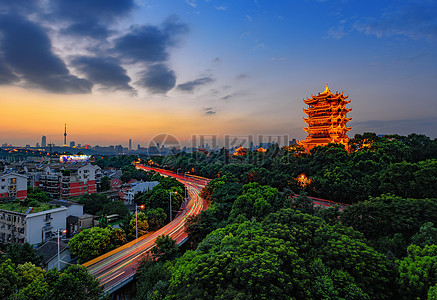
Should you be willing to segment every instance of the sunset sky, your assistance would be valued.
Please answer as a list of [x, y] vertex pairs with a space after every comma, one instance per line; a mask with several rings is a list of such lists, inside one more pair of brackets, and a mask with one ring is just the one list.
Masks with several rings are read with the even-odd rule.
[[196, 134], [231, 135], [288, 135], [292, 138], [304, 139], [303, 98], [322, 92], [328, 83], [332, 92], [338, 91], [350, 96], [352, 136], [357, 133], [370, 132], [407, 135], [414, 132], [437, 138], [437, 2], [418, 0], [371, 1], [341, 0], [237, 0], [229, 1], [199, 0], [55, 0], [0, 0], [0, 144], [22, 145], [40, 143], [42, 134], [47, 136], [47, 141], [62, 145], [65, 122], [68, 128], [68, 140], [83, 144], [126, 145], [131, 137], [133, 144], [145, 145], [157, 134], [171, 134], [185, 144]]

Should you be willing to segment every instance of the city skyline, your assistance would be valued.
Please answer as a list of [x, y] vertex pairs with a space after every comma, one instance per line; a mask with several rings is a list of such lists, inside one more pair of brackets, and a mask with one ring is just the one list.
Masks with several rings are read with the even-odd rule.
[[132, 139], [132, 149], [138, 144], [144, 145], [161, 133], [173, 135], [188, 146], [192, 135], [285, 135], [302, 140], [307, 135], [303, 130], [303, 99], [323, 91], [327, 83], [333, 92], [338, 91], [349, 95], [352, 121], [349, 136], [370, 131], [379, 134], [423, 134], [437, 139], [437, 124], [434, 85], [437, 78], [437, 33], [433, 29], [437, 23], [437, 4], [432, 1], [367, 1], [361, 4], [350, 1], [247, 1], [235, 3], [231, 1], [84, 1], [5, 2], [0, 3], [0, 84], [2, 116], [0, 120], [0, 144], [22, 145], [40, 143], [42, 135], [47, 137], [47, 143], [63, 144], [64, 124], [68, 126], [67, 144], [74, 140], [76, 144], [125, 145]]

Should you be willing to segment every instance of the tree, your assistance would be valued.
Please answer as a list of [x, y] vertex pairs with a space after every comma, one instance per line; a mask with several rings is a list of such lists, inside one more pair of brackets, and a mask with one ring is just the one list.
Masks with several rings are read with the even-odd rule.
[[45, 203], [50, 201], [50, 199], [49, 195], [45, 192], [37, 188], [28, 187], [27, 192], [27, 197], [26, 202], [29, 202], [33, 200], [37, 200], [36, 201]]
[[144, 212], [138, 212], [137, 217], [134, 213], [132, 216], [129, 225], [129, 232], [127, 236], [129, 241], [130, 240], [134, 240], [136, 237], [136, 233], [138, 228], [138, 237], [140, 237], [148, 232], [149, 226], [146, 216]]
[[43, 258], [42, 256], [37, 254], [36, 250], [27, 242], [21, 244], [12, 243], [7, 245], [6, 252], [6, 258], [10, 258], [13, 263], [17, 265], [22, 264], [29, 262], [37, 266], [42, 266], [42, 262]]
[[430, 288], [437, 284], [437, 245], [426, 245], [422, 247], [415, 245], [410, 245], [407, 250], [408, 256], [396, 262], [398, 262], [400, 293], [404, 299], [425, 299]]
[[84, 204], [84, 213], [95, 215], [100, 211], [103, 209], [104, 205], [111, 202], [105, 195], [99, 194], [87, 194], [78, 199], [78, 203]]
[[151, 251], [153, 258], [160, 262], [163, 262], [177, 258], [177, 257], [179, 253], [179, 247], [176, 243], [176, 241], [169, 236], [167, 235], [160, 235], [162, 236], [158, 236], [155, 242], [155, 246]]
[[83, 299], [92, 300], [105, 299], [103, 291], [103, 286], [99, 286], [99, 281], [90, 274], [88, 272], [86, 268], [79, 265], [71, 265], [67, 267], [62, 275], [58, 277], [52, 288], [50, 292], [50, 299]]
[[36, 278], [36, 279], [26, 286], [18, 291], [18, 293], [13, 295], [10, 299], [17, 300], [31, 300], [50, 299], [47, 297], [50, 292], [50, 287], [46, 281], [45, 281], [43, 276], [41, 276]]
[[117, 245], [111, 244], [115, 240], [113, 236], [113, 229], [110, 227], [105, 228], [93, 227], [95, 228], [85, 229], [80, 233], [76, 235], [70, 240], [68, 244], [71, 251], [73, 255], [77, 257], [79, 263], [83, 263], [101, 255], [114, 249]]
[[166, 214], [162, 208], [157, 208], [155, 209], [149, 209], [145, 211], [147, 221], [149, 225], [151, 231], [157, 230], [158, 229], [165, 225], [165, 222], [167, 218]]
[[136, 279], [136, 299], [163, 299], [166, 293], [167, 289], [169, 285], [169, 281], [171, 277], [171, 272], [168, 263], [158, 262], [154, 260], [145, 258], [141, 261], [139, 266], [135, 275]]
[[269, 186], [262, 186], [257, 183], [250, 183], [243, 186], [243, 194], [238, 197], [234, 203], [231, 210], [229, 218], [229, 222], [235, 222], [239, 218], [244, 218], [249, 219], [253, 218], [262, 219], [277, 208], [278, 208], [278, 204], [277, 200], [279, 199], [278, 190]]
[[421, 226], [419, 232], [412, 236], [411, 240], [412, 244], [414, 244], [423, 247], [427, 245], [437, 244], [437, 228], [435, 228], [431, 222], [427, 222]]
[[24, 288], [25, 287], [29, 285], [30, 283], [39, 278], [44, 278], [45, 271], [41, 268], [36, 266], [30, 262], [26, 262], [26, 263], [18, 265], [16, 269], [18, 276], [19, 280], [18, 281], [18, 289]]
[[99, 215], [108, 215], [117, 214], [122, 218], [130, 213], [129, 210], [122, 200], [118, 200], [117, 201], [113, 201], [105, 204], [104, 205], [102, 209], [99, 213]]
[[112, 187], [111, 186], [110, 182], [109, 177], [105, 176], [101, 178], [100, 189], [103, 192], [108, 190]]
[[0, 297], [1, 299], [5, 299], [7, 298], [17, 289], [18, 285], [18, 275], [16, 271], [15, 270], [15, 266], [11, 260], [12, 259], [6, 259], [5, 261], [0, 264]]

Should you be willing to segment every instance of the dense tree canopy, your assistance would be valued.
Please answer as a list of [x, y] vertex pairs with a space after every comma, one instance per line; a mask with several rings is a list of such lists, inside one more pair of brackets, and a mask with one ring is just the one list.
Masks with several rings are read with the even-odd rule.
[[76, 235], [69, 241], [68, 245], [73, 255], [77, 257], [79, 262], [82, 263], [86, 262], [105, 253], [110, 251], [113, 249], [126, 243], [126, 237], [124, 232], [120, 229], [114, 229], [111, 227], [102, 228], [98, 227], [87, 229], [85, 229], [80, 233]]

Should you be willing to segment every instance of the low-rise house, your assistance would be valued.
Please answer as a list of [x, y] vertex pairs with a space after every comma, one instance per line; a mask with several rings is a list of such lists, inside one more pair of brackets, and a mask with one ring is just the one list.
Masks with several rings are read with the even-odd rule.
[[132, 187], [128, 188], [124, 194], [124, 199], [125, 203], [129, 204], [133, 204], [134, 197], [137, 193], [151, 190], [154, 187], [159, 184], [159, 181], [152, 181], [148, 182], [142, 182], [134, 184]]
[[56, 238], [52, 240], [48, 241], [42, 245], [37, 249], [37, 254], [43, 256], [43, 261], [44, 269], [47, 271], [56, 267], [59, 270], [63, 270], [71, 260], [71, 253], [68, 248], [68, 244], [61, 241], [59, 243], [59, 258], [58, 255], [58, 243]]

